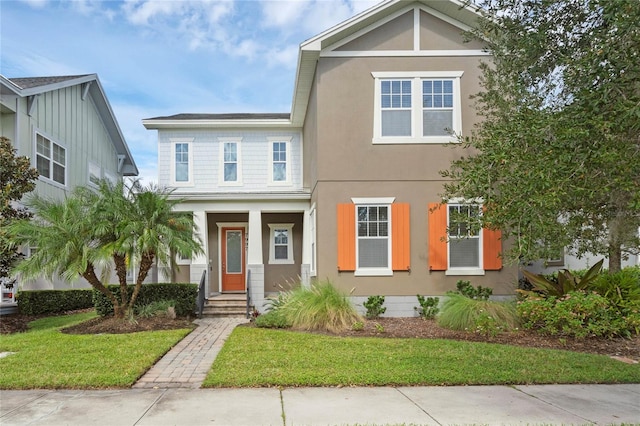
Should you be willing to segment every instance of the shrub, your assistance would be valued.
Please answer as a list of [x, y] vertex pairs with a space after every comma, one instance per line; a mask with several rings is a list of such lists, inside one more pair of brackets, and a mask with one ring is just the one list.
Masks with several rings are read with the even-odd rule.
[[439, 310], [439, 297], [428, 297], [426, 298], [418, 294], [417, 297], [420, 307], [414, 307], [414, 310], [418, 311], [420, 316], [425, 319], [433, 319], [438, 314]]
[[488, 300], [491, 295], [493, 290], [490, 288], [486, 288], [478, 285], [475, 289], [471, 284], [470, 281], [459, 280], [456, 285], [457, 289], [457, 293], [461, 294], [466, 297], [471, 299], [478, 300]]
[[383, 307], [384, 302], [386, 297], [377, 295], [379, 296], [371, 296], [362, 304], [366, 309], [366, 318], [371, 319], [375, 319], [379, 317], [386, 312], [386, 307]]
[[530, 297], [518, 304], [518, 314], [522, 319], [524, 328], [538, 330], [544, 334], [570, 336], [581, 338], [593, 336], [600, 337], [629, 336], [634, 333], [638, 334], [638, 328], [640, 328], [640, 314], [637, 308], [622, 312], [606, 298], [594, 292], [588, 293], [580, 291], [573, 291], [561, 297], [551, 296], [545, 299]]
[[534, 274], [524, 269], [523, 274], [533, 286], [533, 292], [541, 293], [546, 296], [562, 296], [572, 291], [585, 290], [597, 279], [602, 269], [604, 259], [602, 259], [585, 272], [583, 271], [571, 271], [564, 269], [558, 271], [557, 275], [551, 279], [544, 275]]
[[316, 283], [308, 288], [302, 286], [292, 290], [286, 295], [284, 303], [275, 310], [283, 315], [293, 328], [304, 330], [321, 330], [333, 332], [338, 332], [349, 329], [354, 322], [361, 321], [361, 317], [346, 295], [337, 290], [329, 280], [321, 283]]
[[640, 267], [627, 267], [616, 273], [612, 274], [603, 274], [599, 276], [590, 284], [589, 289], [595, 291], [602, 296], [606, 298], [617, 306], [622, 306], [625, 302], [634, 301], [640, 301]]
[[28, 315], [55, 314], [74, 310], [91, 308], [93, 305], [92, 295], [93, 293], [92, 289], [65, 289], [63, 290], [45, 290], [19, 291], [16, 296], [18, 306], [18, 310], [21, 314]]
[[272, 310], [260, 315], [255, 318], [255, 326], [262, 328], [288, 328], [292, 326], [287, 320], [283, 314], [278, 310]]
[[[176, 315], [181, 317], [193, 315], [195, 311], [195, 305], [198, 289], [197, 284], [179, 283], [164, 283], [160, 284], [146, 284], [141, 287], [133, 310], [156, 301], [171, 300], [175, 302], [175, 311]], [[93, 292], [93, 300], [98, 314], [102, 316], [113, 315], [113, 306], [111, 302], [105, 295], [95, 289]], [[109, 285], [108, 287], [114, 294], [120, 300], [120, 285]], [[130, 296], [134, 289], [134, 285], [129, 285], [127, 288]]]
[[139, 306], [135, 309], [136, 315], [143, 318], [149, 318], [159, 316], [166, 316], [170, 318], [175, 318], [175, 301], [169, 300], [161, 300], [159, 301], [155, 301], [145, 305]]
[[440, 315], [438, 317], [438, 324], [446, 328], [457, 330], [471, 331], [487, 335], [494, 335], [501, 331], [505, 331], [517, 328], [519, 325], [519, 321], [514, 303], [472, 299], [457, 293], [449, 293], [447, 298], [443, 303]]

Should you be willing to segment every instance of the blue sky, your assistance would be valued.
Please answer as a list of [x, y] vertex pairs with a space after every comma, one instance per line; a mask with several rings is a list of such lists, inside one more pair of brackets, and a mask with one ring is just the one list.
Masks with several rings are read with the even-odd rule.
[[3, 0], [0, 4], [0, 73], [9, 78], [97, 73], [138, 166], [143, 183], [157, 182], [157, 161], [156, 132], [143, 129], [141, 119], [187, 112], [290, 112], [299, 43], [376, 4], [380, 0], [243, 0], [147, 0], [105, 1]]

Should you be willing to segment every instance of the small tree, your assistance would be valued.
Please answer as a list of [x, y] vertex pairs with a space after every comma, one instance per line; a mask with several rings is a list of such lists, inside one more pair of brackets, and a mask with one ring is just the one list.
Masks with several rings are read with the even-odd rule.
[[[113, 303], [115, 316], [121, 318], [131, 312], [142, 284], [156, 259], [161, 263], [174, 265], [173, 252], [186, 257], [202, 252], [201, 242], [194, 235], [196, 229], [192, 218], [185, 214], [173, 212], [173, 208], [181, 201], [170, 197], [171, 192], [153, 187], [139, 189], [136, 185], [127, 188], [121, 183], [113, 185], [106, 181], [101, 181], [97, 192], [88, 188], [77, 188], [71, 196], [60, 202], [35, 197], [27, 203], [33, 208], [36, 218], [31, 221], [20, 221], [9, 229], [17, 242], [36, 245], [40, 248], [32, 257], [23, 261], [16, 267], [15, 272], [27, 278], [60, 276], [69, 282], [82, 276], [93, 287], [104, 294]], [[139, 264], [132, 296], [128, 295], [126, 277], [128, 266], [132, 263]], [[120, 288], [120, 299], [104, 285], [114, 265]]]
[[461, 139], [463, 146], [470, 148], [469, 155], [454, 162], [442, 175], [452, 179], [445, 186], [444, 198], [484, 199], [484, 226], [502, 229], [503, 237], [513, 239], [512, 250], [504, 255], [512, 260], [532, 260], [551, 257], [566, 245], [579, 255], [591, 253], [608, 256], [610, 272], [618, 271], [625, 256], [639, 252], [640, 202], [640, 61], [640, 2], [636, 0], [478, 0], [484, 15], [473, 35], [485, 41], [493, 61], [481, 65], [481, 92], [475, 97], [482, 120], [470, 137]]
[[25, 208], [17, 207], [15, 203], [22, 199], [23, 195], [32, 191], [35, 187], [35, 181], [38, 176], [38, 170], [32, 167], [28, 157], [16, 156], [16, 151], [13, 147], [10, 140], [4, 137], [0, 137], [0, 281], [13, 282], [9, 278], [10, 269], [22, 255], [16, 251], [15, 245], [11, 243], [7, 230], [10, 224], [18, 220], [29, 218], [31, 215]]

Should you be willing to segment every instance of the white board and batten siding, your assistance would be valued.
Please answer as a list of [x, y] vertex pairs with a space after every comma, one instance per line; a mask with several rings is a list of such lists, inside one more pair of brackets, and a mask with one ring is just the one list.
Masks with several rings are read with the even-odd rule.
[[[208, 192], [227, 193], [284, 192], [301, 190], [303, 185], [302, 172], [302, 147], [300, 131], [287, 129], [249, 130], [204, 130], [159, 130], [158, 141], [159, 185], [177, 189], [177, 192], [186, 194]], [[237, 185], [223, 182], [221, 173], [222, 161], [222, 153], [221, 144], [230, 141], [239, 141], [239, 164], [241, 180]], [[278, 141], [288, 142], [287, 158], [290, 180], [286, 183], [272, 183], [270, 178], [271, 156], [271, 143]], [[173, 147], [176, 142], [188, 142], [190, 151], [189, 160], [194, 163], [188, 168], [191, 174], [188, 183], [176, 183], [173, 174], [174, 154]]]

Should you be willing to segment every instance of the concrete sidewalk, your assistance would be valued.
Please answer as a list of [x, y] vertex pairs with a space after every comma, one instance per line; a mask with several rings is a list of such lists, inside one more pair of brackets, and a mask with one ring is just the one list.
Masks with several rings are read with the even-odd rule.
[[59, 391], [43, 390], [15, 391], [0, 391], [0, 424], [5, 425], [213, 425], [367, 425], [524, 424], [638, 424], [640, 420], [640, 385], [567, 385], [460, 387], [303, 388], [201, 389], [155, 389]]

